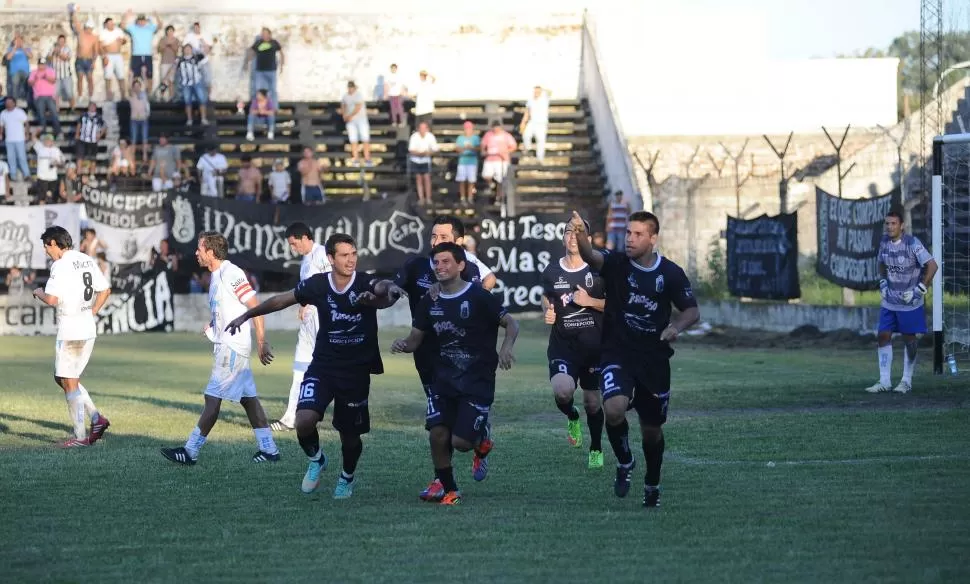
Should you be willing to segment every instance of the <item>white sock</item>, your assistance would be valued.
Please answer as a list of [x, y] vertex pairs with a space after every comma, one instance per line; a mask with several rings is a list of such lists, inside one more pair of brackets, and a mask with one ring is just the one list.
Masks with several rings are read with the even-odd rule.
[[904, 356], [902, 380], [903, 381], [910, 385], [912, 384], [912, 378], [915, 367], [917, 352], [917, 343], [915, 342], [904, 344]]
[[85, 414], [83, 401], [79, 389], [64, 393], [67, 402], [69, 415], [73, 428], [76, 439], [83, 439], [87, 437], [87, 431], [85, 423]]
[[202, 435], [200, 428], [197, 425], [193, 430], [185, 444], [185, 449], [193, 459], [197, 458], [203, 445], [204, 445], [207, 439], [206, 436]]
[[309, 460], [315, 462], [319, 462], [322, 458], [322, 449], [318, 449], [316, 453], [312, 456], [309, 457]]
[[96, 422], [100, 416], [100, 415], [87, 390], [83, 385], [79, 384], [78, 387], [78, 391], [80, 392], [85, 411], [91, 419], [92, 423]]
[[279, 451], [273, 439], [271, 430], [268, 428], [254, 428], [253, 430], [259, 450], [262, 452], [269, 454], [277, 454]]
[[304, 372], [294, 370], [286, 410], [280, 420], [283, 424], [291, 427], [295, 427], [295, 418], [298, 401], [303, 378]]
[[887, 387], [891, 385], [891, 372], [893, 357], [893, 353], [892, 344], [887, 344], [889, 345], [879, 347], [877, 351], [878, 357], [880, 376], [880, 383]]

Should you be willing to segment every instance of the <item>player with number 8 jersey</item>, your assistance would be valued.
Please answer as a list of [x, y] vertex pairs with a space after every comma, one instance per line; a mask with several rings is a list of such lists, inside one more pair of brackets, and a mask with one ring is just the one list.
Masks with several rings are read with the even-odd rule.
[[[75, 435], [59, 444], [64, 448], [89, 446], [100, 439], [110, 424], [107, 418], [100, 414], [80, 380], [92, 353], [97, 333], [95, 315], [102, 307], [110, 294], [110, 285], [92, 258], [73, 249], [73, 240], [63, 227], [51, 226], [41, 236], [46, 253], [53, 261], [45, 288], [34, 290], [34, 297], [57, 309], [57, 327], [54, 381], [64, 390]], [[85, 430], [86, 415], [91, 417], [90, 430]]]

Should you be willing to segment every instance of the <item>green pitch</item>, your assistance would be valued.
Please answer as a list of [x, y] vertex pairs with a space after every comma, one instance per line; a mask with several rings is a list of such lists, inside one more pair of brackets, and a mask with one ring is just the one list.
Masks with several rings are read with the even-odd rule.
[[[341, 460], [335, 435], [326, 419], [321, 441], [332, 462], [315, 496], [299, 492], [305, 461], [293, 432], [276, 436], [284, 458], [280, 463], [255, 465], [248, 461], [256, 446], [241, 407], [227, 405], [195, 467], [179, 468], [160, 457], [159, 446], [180, 446], [196, 422], [210, 366], [209, 345], [202, 337], [182, 334], [101, 337], [83, 382], [112, 424], [103, 442], [86, 450], [56, 451], [51, 442], [69, 434], [64, 398], [52, 381], [52, 338], [0, 338], [0, 582], [601, 582], [970, 581], [970, 415], [967, 377], [932, 378], [925, 349], [912, 395], [868, 395], [861, 390], [876, 379], [874, 350], [731, 350], [685, 341], [676, 354], [661, 509], [649, 512], [640, 507], [643, 462], [637, 439], [634, 448], [640, 462], [631, 496], [620, 501], [612, 495], [613, 458], [604, 435], [607, 468], [587, 471], [585, 451], [567, 447], [565, 419], [554, 407], [546, 377], [544, 332], [527, 322], [517, 348], [518, 361], [511, 373], [500, 373], [494, 419], [496, 444], [487, 481], [472, 481], [470, 455], [456, 455], [456, 474], [465, 495], [464, 505], [448, 509], [418, 501], [417, 494], [432, 476], [423, 422], [425, 402], [409, 357], [385, 356], [387, 374], [374, 378], [371, 397], [372, 433], [366, 437], [354, 498], [342, 502], [330, 498]], [[272, 334], [278, 360], [268, 368], [254, 364], [257, 383], [270, 419], [282, 414], [291, 376], [294, 334]], [[386, 349], [399, 331], [384, 331], [381, 345]]]

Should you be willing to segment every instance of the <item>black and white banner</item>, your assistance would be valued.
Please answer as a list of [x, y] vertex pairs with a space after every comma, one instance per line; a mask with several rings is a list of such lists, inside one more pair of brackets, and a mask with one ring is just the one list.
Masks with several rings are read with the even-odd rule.
[[429, 251], [430, 229], [425, 220], [408, 212], [407, 196], [401, 195], [370, 201], [329, 202], [325, 206], [265, 205], [176, 193], [170, 200], [171, 240], [183, 257], [191, 257], [196, 250], [198, 236], [206, 230], [222, 233], [228, 240], [230, 260], [244, 269], [298, 273], [302, 257], [293, 254], [283, 235], [288, 225], [299, 221], [307, 224], [314, 231], [314, 239], [321, 244], [333, 233], [346, 233], [354, 238], [358, 246], [358, 269], [392, 274], [413, 254], [423, 254]]
[[730, 292], [733, 296], [761, 299], [786, 300], [800, 297], [798, 266], [797, 215], [793, 213], [774, 216], [763, 215], [754, 219], [747, 220], [728, 217], [727, 226], [727, 279]]
[[571, 216], [564, 214], [532, 214], [511, 218], [485, 218], [481, 221], [477, 256], [496, 273], [497, 283], [492, 292], [501, 296], [504, 306], [511, 312], [521, 312], [541, 310], [543, 293], [541, 274], [548, 264], [564, 255], [563, 235]]
[[143, 272], [135, 271], [127, 278], [130, 288], [125, 291], [115, 290], [99, 314], [97, 324], [98, 334], [114, 334], [132, 332], [172, 332], [175, 324], [175, 305], [170, 271], [162, 269]]
[[857, 290], [870, 290], [878, 288], [879, 275], [877, 258], [879, 243], [884, 232], [885, 217], [892, 205], [892, 194], [870, 199], [841, 199], [816, 187], [817, 203], [817, 233], [818, 250], [816, 268], [818, 274], [830, 281], [844, 287]]
[[98, 239], [105, 243], [105, 258], [113, 264], [127, 264], [139, 262], [148, 262], [152, 248], [157, 248], [161, 240], [167, 237], [168, 229], [165, 217], [165, 208], [166, 194], [149, 192], [111, 192], [84, 185], [82, 189], [87, 220], [84, 225], [95, 229]]
[[80, 206], [76, 204], [59, 204], [55, 205], [41, 205], [25, 207], [4, 207], [0, 215], [0, 269], [14, 267], [34, 269], [46, 269], [48, 261], [40, 238], [45, 229], [53, 225], [60, 225], [70, 233], [76, 247], [79, 242]]

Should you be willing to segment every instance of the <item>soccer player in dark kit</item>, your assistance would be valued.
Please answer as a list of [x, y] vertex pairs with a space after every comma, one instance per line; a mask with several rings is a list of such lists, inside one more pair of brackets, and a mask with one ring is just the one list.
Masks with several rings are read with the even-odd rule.
[[578, 236], [569, 223], [565, 230], [563, 240], [567, 255], [546, 267], [542, 274], [546, 324], [552, 325], [547, 352], [549, 363], [549, 374], [557, 407], [567, 416], [567, 439], [570, 445], [577, 448], [582, 447], [582, 434], [579, 411], [574, 405], [574, 394], [578, 385], [583, 391], [583, 398], [590, 434], [590, 449], [588, 457], [588, 469], [603, 468], [603, 458], [601, 442], [604, 418], [599, 387], [599, 368], [604, 306], [603, 281], [579, 255], [577, 237], [589, 238], [589, 226], [585, 226], [586, 232]]
[[321, 472], [327, 468], [327, 458], [320, 448], [317, 426], [332, 401], [334, 405], [332, 425], [340, 435], [343, 465], [333, 496], [337, 499], [351, 498], [356, 482], [354, 474], [363, 449], [361, 438], [370, 428], [368, 403], [371, 374], [383, 374], [383, 366], [378, 344], [376, 310], [391, 305], [386, 286], [376, 284], [367, 273], [357, 271], [357, 249], [353, 238], [345, 234], [333, 234], [324, 245], [333, 271], [314, 275], [300, 282], [293, 291], [274, 296], [229, 323], [226, 330], [234, 333], [250, 318], [276, 312], [295, 304], [316, 306], [319, 314], [319, 329], [311, 361], [303, 379], [296, 414], [296, 429], [299, 442], [309, 459], [309, 466], [302, 483], [303, 492], [309, 494], [318, 488]]
[[[643, 506], [658, 507], [660, 503], [660, 481], [664, 447], [663, 425], [666, 421], [670, 391], [670, 359], [674, 352], [670, 345], [681, 333], [699, 320], [699, 309], [686, 273], [677, 265], [655, 250], [660, 227], [658, 217], [642, 210], [629, 215], [624, 253], [603, 253], [593, 250], [589, 238], [579, 236], [586, 233], [586, 223], [574, 210], [571, 221], [581, 258], [604, 279], [606, 300], [601, 365], [601, 386], [608, 438], [618, 462], [613, 492], [620, 498], [627, 495], [636, 461], [629, 445], [626, 411], [635, 408], [639, 418], [646, 468]], [[672, 305], [679, 309], [679, 314], [671, 319]]]
[[[452, 461], [453, 450], [464, 452], [474, 450], [473, 478], [478, 481], [485, 480], [488, 470], [487, 456], [493, 447], [488, 417], [495, 391], [495, 374], [498, 367], [508, 370], [514, 361], [513, 348], [518, 332], [518, 323], [509, 316], [497, 297], [475, 284], [462, 280], [460, 276], [466, 262], [464, 248], [454, 243], [441, 243], [432, 250], [432, 259], [441, 290], [437, 298], [423, 297], [416, 309], [412, 330], [407, 338], [399, 339], [392, 344], [392, 353], [413, 353], [429, 335], [437, 336], [439, 352], [436, 356], [428, 403], [426, 420], [436, 478], [444, 488], [434, 491], [431, 484], [422, 494], [421, 499], [454, 506], [462, 501], [453, 472]], [[499, 326], [507, 329], [500, 351], [495, 351]]]

